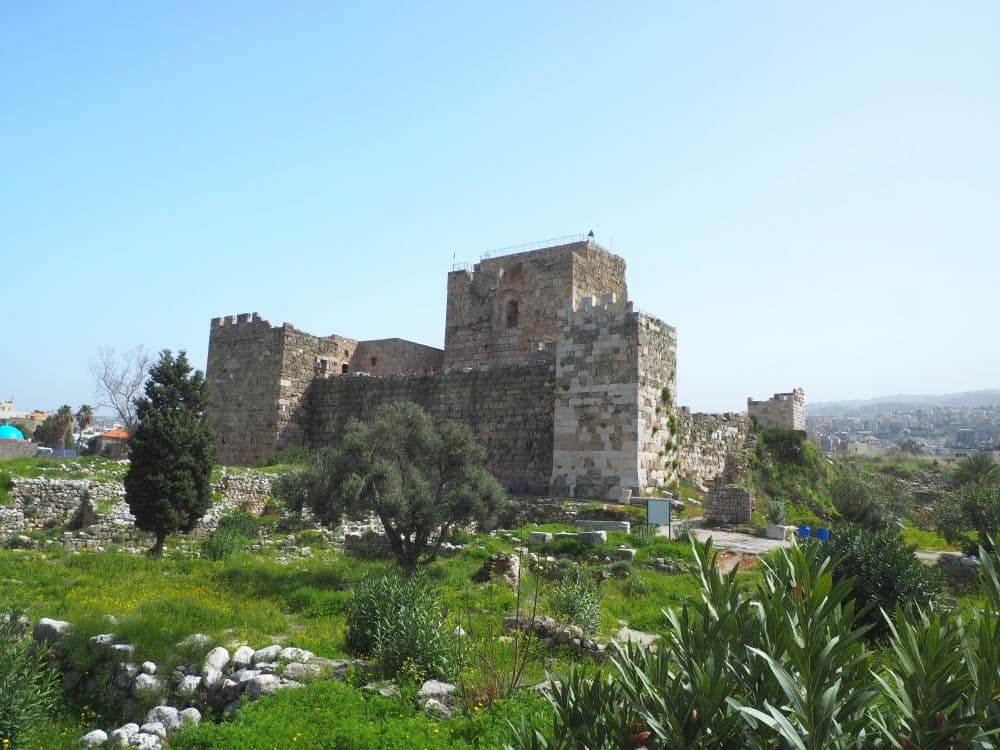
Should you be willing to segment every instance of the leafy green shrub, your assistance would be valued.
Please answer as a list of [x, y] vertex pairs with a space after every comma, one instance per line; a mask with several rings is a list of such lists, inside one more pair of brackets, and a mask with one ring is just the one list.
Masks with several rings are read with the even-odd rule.
[[436, 592], [432, 590], [423, 574], [406, 578], [394, 573], [364, 579], [356, 588], [347, 608], [347, 631], [344, 645], [351, 652], [370, 656], [379, 664], [386, 676], [394, 677], [406, 663], [416, 673], [426, 677], [448, 678], [454, 669], [454, 650], [450, 637], [446, 635], [444, 614]]
[[859, 608], [870, 607], [864, 617], [877, 635], [885, 631], [886, 622], [881, 611], [892, 614], [899, 605], [908, 611], [915, 605], [928, 605], [937, 598], [940, 586], [940, 577], [935, 569], [922, 563], [914, 556], [912, 548], [905, 544], [898, 530], [893, 527], [875, 531], [849, 524], [839, 524], [832, 529], [829, 543], [812, 542], [833, 560], [834, 578], [839, 581], [853, 580], [852, 596]]
[[541, 550], [543, 554], [557, 556], [564, 556], [576, 558], [587, 557], [590, 553], [590, 549], [582, 542], [577, 538], [562, 538], [554, 541], [542, 546]]
[[687, 543], [696, 538], [694, 531], [695, 527], [692, 521], [684, 521], [677, 526], [673, 531], [673, 540], [680, 542]]
[[548, 598], [551, 610], [557, 617], [579, 626], [588, 634], [596, 633], [600, 623], [600, 589], [577, 569], [574, 574], [561, 577], [554, 582]]
[[13, 482], [12, 478], [8, 473], [0, 472], [0, 506], [10, 504], [11, 501], [9, 493], [13, 486]]
[[578, 566], [571, 558], [561, 558], [556, 561], [555, 574], [555, 578], [560, 579], [569, 576], [576, 575], [578, 571]]
[[266, 467], [286, 465], [307, 465], [311, 463], [317, 453], [317, 449], [304, 445], [291, 445], [281, 450], [259, 459], [256, 463], [256, 467]]
[[975, 531], [978, 537], [978, 543], [988, 551], [992, 550], [995, 544], [1000, 543], [1000, 485], [968, 484], [957, 491], [952, 498], [947, 498], [937, 506], [938, 526], [948, 542], [960, 545], [967, 551], [974, 549], [976, 543], [969, 532]]
[[658, 536], [656, 528], [643, 523], [634, 527], [629, 536], [631, 543], [637, 548], [645, 547], [656, 541]]
[[892, 519], [892, 500], [888, 483], [894, 481], [889, 478], [865, 473], [843, 473], [833, 479], [830, 485], [830, 496], [835, 507], [845, 520], [873, 530], [884, 529]]
[[44, 651], [32, 653], [22, 636], [22, 628], [18, 612], [0, 614], [0, 741], [5, 749], [9, 747], [31, 747], [35, 735], [41, 728], [41, 724], [54, 709], [58, 695], [55, 676], [46, 666]]
[[302, 545], [321, 545], [327, 543], [327, 536], [322, 530], [316, 529], [306, 529], [295, 534], [295, 542]]
[[618, 560], [611, 564], [608, 569], [612, 576], [618, 578], [628, 578], [632, 572], [632, 566], [630, 562], [626, 560]]
[[770, 524], [779, 525], [785, 525], [787, 520], [787, 510], [785, 501], [780, 499], [771, 499], [766, 502], [764, 508], [765, 517]]
[[249, 538], [233, 530], [218, 529], [207, 539], [202, 542], [201, 549], [204, 556], [212, 560], [222, 560], [227, 558], [231, 555], [247, 549], [252, 542]]
[[260, 523], [257, 518], [245, 511], [240, 509], [236, 509], [222, 516], [217, 525], [217, 531], [228, 531], [233, 532], [242, 536], [249, 540], [253, 540], [258, 538], [260, 530]]

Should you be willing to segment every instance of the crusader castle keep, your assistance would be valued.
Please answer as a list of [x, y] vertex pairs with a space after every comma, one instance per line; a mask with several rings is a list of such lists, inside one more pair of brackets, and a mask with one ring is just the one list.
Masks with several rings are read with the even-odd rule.
[[405, 399], [417, 402], [436, 418], [468, 422], [488, 450], [489, 468], [510, 491], [612, 500], [661, 485], [682, 474], [708, 482], [724, 473], [727, 455], [741, 452], [750, 427], [747, 416], [694, 414], [676, 406], [676, 330], [664, 322], [634, 308], [628, 299], [624, 260], [585, 238], [549, 247], [485, 259], [472, 268], [449, 273], [444, 350], [399, 339], [359, 341], [341, 335], [313, 336], [287, 323], [275, 327], [255, 313], [212, 320], [206, 374], [213, 390], [210, 416], [217, 432], [222, 463], [246, 465], [288, 445], [336, 443], [350, 417], [369, 418], [384, 403]]

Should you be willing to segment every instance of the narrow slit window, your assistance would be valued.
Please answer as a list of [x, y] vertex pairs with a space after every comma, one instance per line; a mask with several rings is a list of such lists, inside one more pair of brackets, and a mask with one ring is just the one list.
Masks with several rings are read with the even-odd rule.
[[507, 302], [505, 318], [506, 322], [506, 328], [510, 329], [518, 327], [518, 318], [519, 314], [518, 307], [518, 302], [515, 300], [511, 300]]

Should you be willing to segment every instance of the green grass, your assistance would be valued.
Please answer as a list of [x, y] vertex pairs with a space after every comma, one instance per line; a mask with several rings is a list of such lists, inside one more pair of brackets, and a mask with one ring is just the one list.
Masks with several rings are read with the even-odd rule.
[[180, 732], [171, 739], [171, 750], [271, 750], [275, 748], [301, 748], [305, 750], [471, 750], [475, 748], [499, 748], [515, 739], [507, 720], [519, 724], [523, 714], [530, 724], [541, 728], [551, 721], [545, 699], [536, 694], [526, 693], [506, 702], [497, 702], [486, 708], [473, 710], [440, 722], [432, 720], [405, 698], [387, 699], [365, 693], [344, 683], [329, 681], [315, 683], [302, 689], [284, 691], [243, 708], [234, 722], [223, 724], [206, 724]]
[[665, 574], [635, 566], [629, 579], [612, 579], [603, 583], [602, 620], [602, 632], [612, 634], [620, 628], [619, 620], [625, 620], [631, 628], [651, 632], [663, 632], [669, 624], [662, 610], [679, 606], [689, 597], [696, 595], [699, 585], [695, 576], [689, 573]]
[[957, 551], [957, 548], [948, 542], [939, 532], [931, 530], [926, 530], [912, 525], [908, 525], [900, 531], [905, 543], [914, 547], [920, 551]]
[[10, 477], [36, 478], [43, 477], [65, 479], [89, 479], [95, 481], [113, 481], [122, 479], [128, 466], [98, 455], [92, 456], [80, 456], [74, 459], [62, 459], [27, 457], [4, 460], [0, 465], [2, 473]]

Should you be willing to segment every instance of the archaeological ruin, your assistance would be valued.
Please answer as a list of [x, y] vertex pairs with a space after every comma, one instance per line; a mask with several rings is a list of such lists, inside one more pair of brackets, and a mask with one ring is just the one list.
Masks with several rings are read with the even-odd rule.
[[488, 449], [489, 468], [511, 492], [613, 500], [661, 486], [683, 475], [708, 483], [724, 472], [727, 454], [741, 451], [750, 426], [745, 414], [697, 414], [676, 404], [676, 330], [663, 321], [635, 308], [628, 297], [624, 260], [585, 237], [541, 248], [486, 258], [470, 269], [458, 268], [448, 275], [444, 349], [398, 339], [360, 341], [338, 334], [317, 337], [286, 323], [275, 327], [255, 313], [213, 319], [211, 325], [207, 371], [213, 394], [210, 416], [216, 430], [223, 464], [246, 465], [289, 445], [336, 443], [350, 417], [369, 419], [382, 404], [403, 399], [417, 402], [436, 418], [467, 422]]

